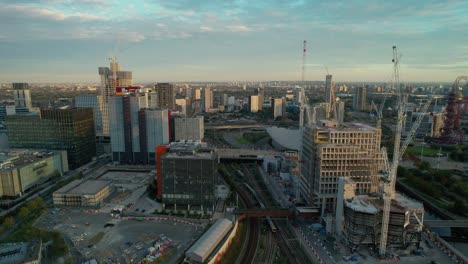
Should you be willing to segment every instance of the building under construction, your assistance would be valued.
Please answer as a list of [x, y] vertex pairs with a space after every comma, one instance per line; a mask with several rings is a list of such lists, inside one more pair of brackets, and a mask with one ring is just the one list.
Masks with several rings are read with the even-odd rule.
[[334, 214], [337, 200], [339, 177], [348, 177], [356, 183], [356, 192], [359, 194], [365, 194], [376, 193], [378, 188], [378, 178], [382, 163], [380, 148], [381, 130], [361, 123], [350, 123], [338, 124], [337, 122], [329, 120], [320, 120], [314, 125], [309, 125], [304, 128], [302, 144], [301, 179], [301, 193], [309, 205], [322, 209], [322, 216], [328, 213]]
[[[345, 241], [348, 247], [353, 251], [358, 249], [361, 244], [372, 245], [377, 248], [380, 240], [384, 201], [378, 196], [359, 195], [344, 200], [344, 217], [343, 232]], [[412, 200], [402, 195], [397, 193], [391, 204], [387, 247], [391, 247], [406, 248], [411, 245], [418, 245], [421, 240], [421, 230], [420, 225], [423, 219], [424, 208], [422, 203]]]

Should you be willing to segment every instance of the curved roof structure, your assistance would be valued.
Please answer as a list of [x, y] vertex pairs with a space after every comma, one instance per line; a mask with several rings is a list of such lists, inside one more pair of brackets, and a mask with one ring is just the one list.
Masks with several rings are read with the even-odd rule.
[[299, 150], [300, 148], [302, 135], [301, 134], [301, 130], [297, 129], [290, 129], [279, 127], [269, 127], [268, 126], [267, 131], [271, 138], [278, 144], [287, 149], [292, 150]]
[[186, 257], [195, 262], [203, 263], [231, 229], [233, 224], [230, 220], [224, 218], [222, 219], [218, 219], [198, 241], [192, 245], [192, 246], [186, 253]]

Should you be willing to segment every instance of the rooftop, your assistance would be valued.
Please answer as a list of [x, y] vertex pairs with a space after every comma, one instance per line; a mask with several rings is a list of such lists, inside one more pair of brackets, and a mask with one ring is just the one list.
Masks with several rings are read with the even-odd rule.
[[88, 195], [93, 195], [95, 194], [102, 189], [107, 186], [110, 185], [110, 181], [98, 180], [89, 180], [85, 181], [81, 180], [74, 180], [65, 186], [61, 188], [55, 192], [54, 193], [61, 194], [65, 194]]
[[[354, 122], [352, 123], [342, 123], [337, 127], [328, 127], [317, 125], [315, 126], [319, 128], [319, 129], [333, 131], [331, 132], [338, 131], [365, 131], [372, 132], [377, 130], [378, 129], [374, 127], [363, 123]], [[321, 120], [321, 121], [326, 122], [329, 120]]]
[[[352, 199], [345, 200], [345, 205], [355, 211], [372, 214], [375, 214], [383, 210], [383, 201], [380, 197], [376, 196], [361, 195], [357, 195]], [[409, 210], [413, 211], [416, 210], [424, 210], [423, 204], [415, 200], [409, 198], [397, 192], [395, 195], [395, 199], [392, 200], [391, 207], [391, 211], [398, 213], [403, 213]]]
[[188, 159], [186, 158], [203, 159], [211, 159], [215, 158], [215, 152], [213, 148], [208, 148], [206, 144], [199, 141], [194, 141], [189, 140], [185, 141], [172, 142], [169, 147], [169, 150], [164, 157], [167, 158], [181, 158]]
[[0, 244], [0, 264], [18, 264], [32, 261], [37, 260], [41, 251], [42, 242], [40, 240], [36, 240], [31, 242], [9, 243]]
[[16, 150], [11, 150], [7, 152], [0, 152], [0, 170], [10, 170], [14, 168], [17, 168], [25, 166], [29, 164], [37, 162], [58, 154], [58, 152], [54, 151], [38, 151], [34, 150], [14, 149]]

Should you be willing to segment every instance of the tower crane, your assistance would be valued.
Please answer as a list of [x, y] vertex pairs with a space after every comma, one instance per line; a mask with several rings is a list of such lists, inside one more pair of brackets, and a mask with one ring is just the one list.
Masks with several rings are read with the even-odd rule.
[[[420, 114], [414, 123], [410, 131], [402, 145], [400, 146], [402, 128], [405, 117], [405, 110], [408, 96], [404, 95], [402, 97], [399, 78], [399, 61], [398, 52], [396, 46], [393, 46], [393, 60], [394, 68], [392, 85], [392, 89], [395, 89], [395, 84], [397, 85], [399, 106], [398, 113], [393, 153], [393, 159], [391, 165], [388, 161], [387, 153], [385, 148], [382, 148], [382, 156], [384, 163], [384, 171], [382, 197], [384, 202], [381, 232], [379, 253], [381, 258], [385, 258], [387, 249], [388, 227], [390, 216], [391, 201], [395, 198], [395, 190], [396, 176], [399, 161], [405, 152], [422, 120], [423, 116], [427, 111], [432, 100], [432, 94], [428, 99], [422, 109]], [[422, 228], [422, 221], [413, 213], [419, 225], [419, 232]]]
[[[307, 51], [307, 42], [305, 39], [303, 42], [303, 48], [302, 69], [302, 77], [301, 81], [302, 83], [300, 93], [301, 96], [299, 104], [300, 104], [300, 129], [303, 129], [305, 123], [307, 125], [311, 123], [312, 119], [311, 118], [311, 109], [305, 94], [304, 84], [306, 59]], [[306, 119], [306, 121], [303, 120]]]

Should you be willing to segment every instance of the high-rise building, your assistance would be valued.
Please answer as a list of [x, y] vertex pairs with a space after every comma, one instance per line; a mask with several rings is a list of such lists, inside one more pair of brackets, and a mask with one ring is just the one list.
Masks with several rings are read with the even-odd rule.
[[179, 99], [176, 99], [176, 106], [177, 110], [187, 117], [191, 116], [192, 112], [192, 103], [190, 99], [188, 98], [183, 98]]
[[366, 87], [362, 86], [358, 86], [360, 87], [356, 87], [354, 96], [353, 101], [353, 110], [358, 111], [362, 111], [366, 110], [366, 105], [367, 91]]
[[24, 108], [28, 109], [28, 110], [32, 108], [31, 96], [30, 93], [29, 84], [27, 83], [13, 83], [14, 96], [15, 106], [18, 108]]
[[132, 86], [133, 82], [132, 77], [132, 71], [120, 71], [120, 65], [116, 58], [112, 57], [110, 60], [110, 68], [106, 67], [99, 67], [98, 70], [101, 80], [101, 94], [103, 102], [101, 109], [101, 113], [103, 134], [107, 136], [109, 135], [109, 98], [115, 95], [117, 87], [123, 87]]
[[174, 123], [175, 141], [187, 140], [200, 141], [204, 138], [204, 116], [188, 118], [174, 118]]
[[92, 108], [71, 108], [67, 109], [41, 109], [40, 115], [15, 115], [7, 117], [6, 124], [8, 131], [8, 138], [10, 147], [15, 148], [27, 148], [57, 150], [66, 150], [70, 169], [75, 169], [91, 161], [96, 154], [95, 134], [93, 112]]
[[250, 112], [255, 113], [261, 111], [263, 108], [263, 100], [261, 95], [251, 95], [248, 99], [249, 104]]
[[209, 109], [213, 108], [213, 93], [209, 87], [206, 87], [205, 90], [205, 95], [204, 100], [205, 98], [204, 105], [204, 109], [206, 113], [207, 111], [208, 113]]
[[345, 104], [344, 101], [337, 101], [333, 103], [334, 108], [333, 112], [334, 118], [339, 124], [342, 124], [344, 121], [345, 110], [344, 108]]
[[302, 141], [302, 162], [300, 171], [301, 183], [301, 194], [311, 206], [321, 207], [322, 213], [331, 212], [335, 212], [338, 183], [338, 177], [347, 177], [354, 181], [356, 185], [356, 194], [363, 194], [376, 193], [378, 186], [378, 172], [382, 165], [382, 161], [380, 152], [381, 130], [370, 126], [359, 123], [353, 123], [338, 125], [335, 121], [325, 120], [319, 120], [316, 125], [311, 125], [305, 126]]
[[335, 99], [335, 87], [333, 82], [332, 81], [332, 75], [328, 74], [327, 76], [326, 74], [325, 93], [325, 102], [328, 103], [327, 112], [327, 118], [331, 118], [333, 114]]
[[169, 113], [167, 109], [162, 110], [146, 109], [147, 103], [146, 97], [137, 95], [117, 96], [111, 97], [109, 102], [110, 118], [110, 130], [112, 157], [113, 160], [121, 163], [140, 164], [154, 164], [155, 160], [155, 152], [156, 146], [169, 143]]
[[169, 83], [159, 83], [155, 85], [154, 91], [156, 94], [156, 108], [160, 109], [164, 109], [175, 110], [175, 96], [174, 85]]
[[102, 117], [101, 112], [103, 101], [103, 97], [99, 95], [77, 95], [79, 96], [75, 96], [75, 107], [80, 108], [93, 108], [95, 127], [96, 135], [98, 136], [103, 135], [102, 121]]
[[228, 94], [223, 94], [221, 100], [221, 105], [223, 106], [227, 106], [228, 104]]
[[170, 146], [163, 151], [157, 151], [163, 156], [158, 158], [159, 161], [157, 165], [160, 169], [158, 170], [157, 181], [162, 183], [159, 188], [162, 193], [157, 193], [158, 197], [162, 198], [162, 203], [165, 208], [172, 208], [176, 210], [211, 210], [215, 202], [215, 187], [217, 176], [217, 166], [218, 162], [217, 155], [215, 151], [198, 142], [173, 142]]
[[202, 98], [201, 93], [202, 95], [201, 88], [196, 88], [194, 94], [194, 100], [201, 100]]
[[283, 96], [283, 98], [275, 98], [274, 97], [272, 106], [273, 110], [273, 116], [275, 120], [278, 117], [284, 117], [286, 114], [286, 100]]

